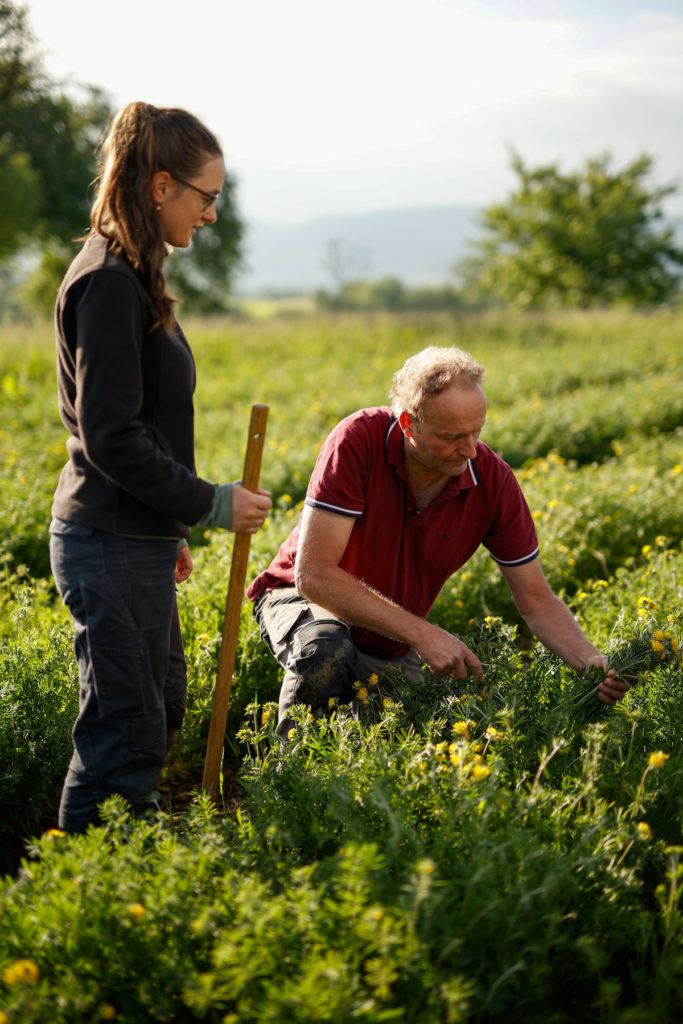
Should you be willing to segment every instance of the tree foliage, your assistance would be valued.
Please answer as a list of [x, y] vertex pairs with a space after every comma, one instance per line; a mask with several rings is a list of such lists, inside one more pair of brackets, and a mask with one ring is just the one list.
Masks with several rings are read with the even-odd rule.
[[612, 170], [610, 154], [588, 159], [580, 170], [563, 174], [556, 164], [530, 169], [513, 150], [511, 163], [519, 184], [505, 202], [488, 207], [483, 214], [484, 237], [476, 244], [475, 255], [460, 265], [460, 271], [471, 291], [501, 299], [519, 307], [564, 306], [592, 307], [624, 301], [634, 305], [653, 305], [669, 300], [678, 290], [683, 251], [675, 245], [672, 228], [663, 221], [662, 201], [677, 190], [674, 186], [652, 186], [647, 181], [654, 161], [643, 154], [622, 169]]
[[[57, 285], [81, 238], [88, 229], [97, 149], [113, 113], [110, 101], [102, 90], [91, 86], [70, 86], [68, 94], [47, 75], [29, 26], [27, 6], [7, 0], [0, 0], [0, 264], [22, 251], [33, 252], [40, 262], [33, 279], [22, 291], [32, 309], [51, 310]], [[189, 254], [169, 263], [172, 288], [188, 307], [207, 312], [225, 308], [231, 276], [239, 263], [242, 228], [236, 205], [234, 180], [227, 179], [217, 226], [198, 235]]]
[[374, 280], [360, 280], [347, 283], [334, 293], [319, 289], [315, 294], [316, 305], [319, 309], [329, 311], [376, 311], [383, 310], [395, 312], [457, 312], [463, 310], [464, 302], [456, 289], [448, 285], [440, 286], [424, 286], [416, 288], [408, 288], [398, 277], [387, 276]]
[[83, 100], [79, 102], [60, 92], [44, 72], [28, 25], [26, 8], [4, 0], [0, 0], [0, 191], [5, 197], [5, 203], [20, 214], [20, 222], [7, 231], [8, 222], [3, 219], [0, 231], [0, 251], [4, 256], [26, 245], [42, 245], [47, 239], [60, 242], [65, 248], [87, 229], [89, 220], [89, 186], [94, 174], [94, 150], [111, 113], [110, 105], [100, 90], [85, 87]]

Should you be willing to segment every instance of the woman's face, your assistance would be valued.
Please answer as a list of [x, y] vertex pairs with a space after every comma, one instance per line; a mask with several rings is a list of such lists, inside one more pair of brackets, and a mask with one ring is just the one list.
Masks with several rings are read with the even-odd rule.
[[190, 178], [181, 181], [164, 171], [157, 173], [153, 180], [152, 192], [155, 205], [159, 205], [158, 215], [164, 242], [172, 247], [188, 248], [197, 230], [207, 223], [214, 223], [217, 219], [215, 200], [220, 192], [225, 178], [225, 169], [222, 157], [215, 156], [208, 159], [199, 171]]

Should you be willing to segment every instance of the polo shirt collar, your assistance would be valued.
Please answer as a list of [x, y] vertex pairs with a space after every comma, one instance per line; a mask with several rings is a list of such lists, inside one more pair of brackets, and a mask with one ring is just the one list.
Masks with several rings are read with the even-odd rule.
[[[405, 465], [405, 455], [403, 434], [396, 418], [392, 415], [388, 423], [385, 438], [385, 456], [387, 463], [395, 467], [396, 472], [405, 482], [410, 484]], [[479, 474], [476, 460], [468, 459], [468, 466], [460, 476], [450, 478], [445, 487], [434, 500], [438, 501], [445, 497], [455, 495], [479, 484]]]

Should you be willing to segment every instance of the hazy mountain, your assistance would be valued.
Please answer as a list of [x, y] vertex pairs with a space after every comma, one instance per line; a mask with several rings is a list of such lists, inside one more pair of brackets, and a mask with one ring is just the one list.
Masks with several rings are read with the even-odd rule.
[[256, 221], [248, 225], [245, 249], [246, 269], [236, 283], [236, 292], [241, 293], [275, 290], [308, 292], [321, 287], [334, 288], [341, 278], [395, 276], [410, 286], [444, 283], [454, 262], [465, 253], [465, 242], [478, 234], [477, 208], [469, 206], [439, 206], [421, 208], [399, 209], [353, 215], [317, 218], [293, 224], [278, 224]]

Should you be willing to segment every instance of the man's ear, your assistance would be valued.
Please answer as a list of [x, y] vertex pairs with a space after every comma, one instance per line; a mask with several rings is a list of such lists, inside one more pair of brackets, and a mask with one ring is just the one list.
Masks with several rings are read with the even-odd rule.
[[167, 197], [168, 192], [171, 186], [173, 179], [171, 175], [166, 171], [158, 171], [153, 175], [151, 187], [152, 200], [154, 204], [162, 204]]
[[398, 422], [405, 437], [412, 438], [414, 434], [412, 423], [412, 418], [408, 412], [404, 411], [399, 414]]

